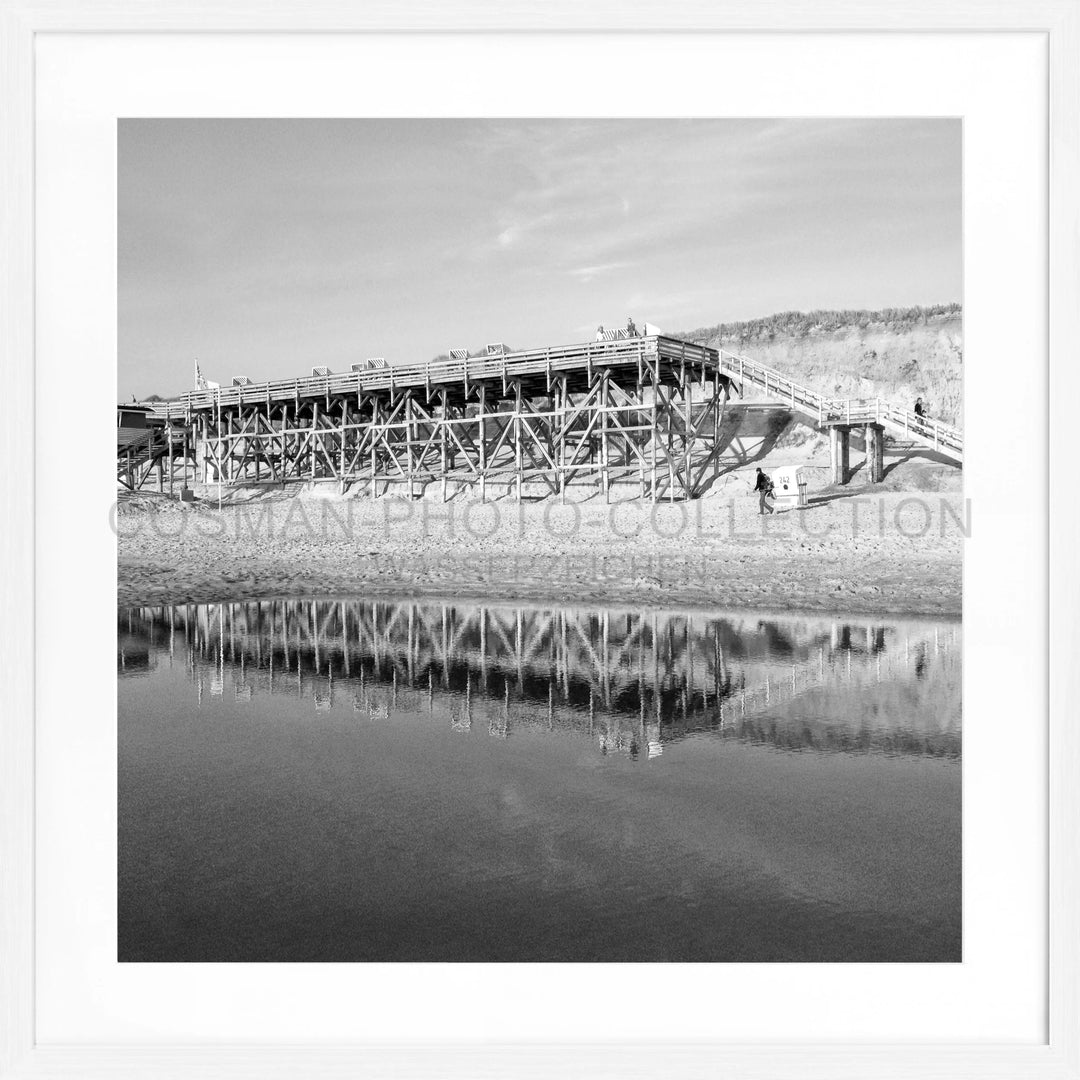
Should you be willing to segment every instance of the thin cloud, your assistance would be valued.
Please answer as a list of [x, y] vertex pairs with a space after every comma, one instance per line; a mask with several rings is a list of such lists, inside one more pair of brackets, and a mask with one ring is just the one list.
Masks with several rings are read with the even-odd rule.
[[569, 275], [582, 284], [590, 282], [603, 275], [632, 266], [632, 262], [621, 261], [575, 268], [568, 271]]

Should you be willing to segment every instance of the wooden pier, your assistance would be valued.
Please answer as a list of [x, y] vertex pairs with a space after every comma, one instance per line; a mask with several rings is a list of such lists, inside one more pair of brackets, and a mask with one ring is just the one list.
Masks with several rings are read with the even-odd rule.
[[593, 489], [607, 499], [615, 486], [644, 499], [691, 499], [700, 496], [723, 469], [721, 428], [731, 389], [752, 388], [812, 426], [832, 429], [835, 483], [847, 482], [846, 448], [851, 429], [866, 430], [871, 483], [881, 480], [885, 430], [961, 463], [964, 444], [959, 430], [879, 400], [833, 401], [748, 358], [660, 334], [516, 351], [494, 344], [481, 357], [452, 352], [450, 360], [411, 365], [360, 365], [340, 375], [318, 367], [310, 377], [260, 382], [235, 378], [232, 385], [183, 393], [178, 400], [154, 405], [147, 432], [133, 431], [127, 443], [118, 442], [118, 481], [134, 491], [156, 478], [159, 491], [194, 482], [224, 485], [329, 481], [374, 497], [389, 494], [413, 498], [432, 493], [445, 500], [467, 487], [479, 496], [564, 497], [570, 487]]
[[199, 479], [205, 483], [332, 481], [344, 487], [360, 486], [370, 495], [420, 496], [433, 484], [443, 499], [465, 484], [485, 499], [493, 487], [503, 494], [563, 495], [571, 484], [591, 484], [606, 495], [615, 484], [631, 485], [643, 498], [691, 498], [699, 494], [718, 457], [718, 438], [728, 385], [716, 350], [667, 337], [651, 336], [511, 352], [493, 345], [486, 355], [418, 365], [400, 365], [191, 392], [159, 409], [161, 419], [191, 431]]

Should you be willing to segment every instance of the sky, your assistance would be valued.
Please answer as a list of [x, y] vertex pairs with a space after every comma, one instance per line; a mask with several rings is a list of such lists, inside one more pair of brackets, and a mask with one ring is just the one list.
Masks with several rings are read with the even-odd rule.
[[259, 380], [308, 374], [315, 364], [341, 371], [365, 357], [383, 356], [391, 363], [421, 363], [453, 348], [477, 349], [492, 341], [522, 348], [589, 340], [598, 326], [624, 327], [628, 315], [673, 333], [795, 309], [892, 307], [961, 300], [961, 121], [946, 119], [729, 120], [151, 120], [120, 120], [118, 136], [118, 389], [122, 400], [192, 389], [195, 357], [207, 378], [226, 384], [236, 374]]

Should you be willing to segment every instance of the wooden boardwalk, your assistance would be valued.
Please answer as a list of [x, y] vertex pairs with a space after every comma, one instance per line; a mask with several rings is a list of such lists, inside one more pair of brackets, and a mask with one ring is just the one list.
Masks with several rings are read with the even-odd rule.
[[[154, 408], [168, 441], [182, 444], [185, 480], [191, 447], [195, 480], [223, 485], [331, 481], [372, 495], [421, 496], [433, 485], [444, 500], [467, 487], [479, 495], [564, 496], [571, 486], [588, 486], [607, 497], [616, 484], [650, 500], [696, 498], [721, 472], [721, 424], [732, 392], [752, 385], [814, 425], [845, 431], [862, 427], [872, 434], [888, 428], [960, 462], [963, 436], [953, 428], [923, 420], [885, 401], [832, 401], [749, 359], [669, 336], [651, 335], [518, 351], [489, 345], [486, 355], [350, 371], [192, 391]], [[140, 472], [128, 450], [125, 473], [137, 489], [151, 473], [149, 464]], [[164, 483], [157, 455], [159, 486]]]

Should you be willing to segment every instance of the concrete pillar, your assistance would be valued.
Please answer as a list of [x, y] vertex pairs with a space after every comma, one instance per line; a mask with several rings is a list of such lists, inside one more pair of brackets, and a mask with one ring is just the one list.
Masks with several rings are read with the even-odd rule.
[[850, 428], [833, 425], [830, 429], [830, 446], [832, 473], [832, 483], [841, 485], [846, 483], [849, 469], [849, 458]]

